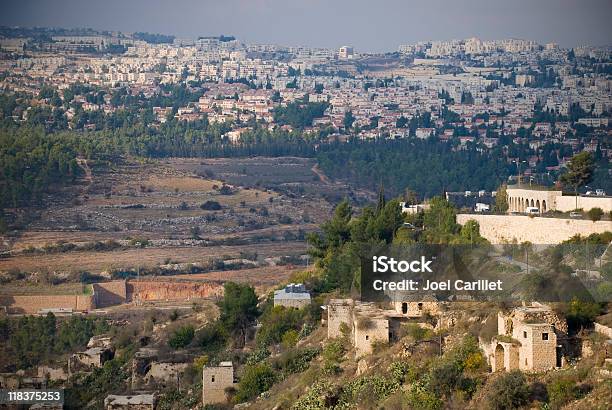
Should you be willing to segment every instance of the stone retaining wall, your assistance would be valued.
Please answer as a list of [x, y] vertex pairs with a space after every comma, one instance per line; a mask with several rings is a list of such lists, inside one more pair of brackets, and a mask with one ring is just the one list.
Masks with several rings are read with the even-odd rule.
[[577, 234], [587, 236], [593, 233], [602, 233], [606, 231], [612, 231], [612, 221], [593, 222], [589, 220], [539, 217], [532, 217], [520, 215], [491, 215], [459, 214], [456, 221], [463, 226], [468, 220], [476, 220], [480, 226], [480, 234], [492, 243], [497, 244], [516, 239], [519, 243], [527, 241], [536, 244], [556, 244], [568, 239]]

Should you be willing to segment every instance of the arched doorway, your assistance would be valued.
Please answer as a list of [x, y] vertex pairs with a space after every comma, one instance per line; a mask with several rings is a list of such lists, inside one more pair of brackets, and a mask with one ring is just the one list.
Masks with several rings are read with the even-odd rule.
[[504, 348], [501, 344], [497, 344], [495, 351], [494, 358], [494, 362], [492, 366], [494, 372], [501, 371], [505, 369], [504, 362]]
[[547, 211], [546, 201], [544, 199], [542, 202], [542, 212], [544, 213], [548, 212]]

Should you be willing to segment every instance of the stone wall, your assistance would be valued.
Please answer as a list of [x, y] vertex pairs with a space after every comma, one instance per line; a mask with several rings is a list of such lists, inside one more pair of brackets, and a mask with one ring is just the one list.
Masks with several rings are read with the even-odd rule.
[[354, 344], [356, 352], [356, 356], [358, 357], [372, 353], [374, 344], [379, 343], [383, 343], [388, 344], [389, 340], [389, 319], [385, 317], [371, 317], [369, 312], [365, 312], [362, 314], [355, 314], [354, 323]]
[[562, 191], [544, 190], [524, 188], [508, 188], [507, 191], [508, 198], [509, 212], [525, 212], [527, 207], [535, 207], [539, 209], [541, 213], [557, 210], [563, 212], [568, 212], [578, 208], [587, 211], [596, 207], [600, 208], [607, 213], [612, 211], [612, 197], [590, 196], [578, 196], [578, 198], [572, 195], [563, 196]]
[[328, 319], [327, 325], [328, 327], [328, 338], [335, 338], [342, 337], [343, 335], [340, 329], [343, 322], [350, 330], [352, 327], [352, 311], [354, 304], [353, 299], [332, 299], [327, 307]]
[[487, 215], [459, 214], [456, 221], [463, 226], [468, 220], [476, 220], [480, 226], [480, 234], [494, 244], [509, 242], [515, 239], [519, 242], [529, 241], [535, 244], [556, 244], [568, 239], [577, 234], [587, 236], [593, 233], [602, 233], [606, 231], [612, 231], [612, 221], [593, 222], [589, 220], [536, 217], [531, 217], [520, 215]]
[[222, 365], [224, 366], [212, 367], [203, 367], [202, 392], [202, 404], [205, 405], [209, 404], [222, 403], [226, 402], [226, 396], [225, 389], [232, 387], [234, 387], [234, 377], [233, 366], [229, 365]]
[[594, 328], [595, 332], [597, 332], [606, 336], [611, 339], [612, 339], [612, 328], [596, 322], [594, 324]]
[[36, 314], [42, 309], [71, 309], [74, 311], [88, 311], [96, 308], [95, 303], [94, 295], [18, 295], [14, 296], [0, 296], [0, 306], [6, 306], [8, 314]]
[[[595, 207], [601, 208], [606, 213], [612, 212], [612, 197], [605, 197], [579, 196], [577, 209], [582, 209], [586, 212]], [[561, 196], [556, 198], [556, 209], [559, 211], [566, 212], [573, 211], [576, 207], [576, 200], [575, 196]]]

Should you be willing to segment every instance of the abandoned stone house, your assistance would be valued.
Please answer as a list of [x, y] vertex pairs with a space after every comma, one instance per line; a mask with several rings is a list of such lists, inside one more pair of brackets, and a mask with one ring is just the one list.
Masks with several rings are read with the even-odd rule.
[[497, 335], [493, 336], [490, 342], [480, 340], [480, 344], [493, 371], [509, 371], [517, 369], [528, 372], [539, 372], [561, 367], [564, 363], [562, 346], [558, 340], [567, 336], [567, 323], [548, 307], [540, 304], [529, 305], [516, 308], [506, 315], [501, 312], [498, 313], [497, 324]]
[[306, 291], [305, 287], [302, 283], [296, 284], [292, 283], [287, 285], [284, 289], [274, 291], [274, 306], [278, 306], [293, 307], [299, 309], [309, 305], [311, 301], [310, 293]]
[[19, 370], [14, 373], [0, 373], [0, 388], [3, 389], [41, 389], [46, 388], [47, 384], [47, 380], [45, 377], [41, 377], [27, 376], [24, 370]]
[[[373, 303], [356, 301], [352, 299], [331, 299], [327, 307], [328, 318], [327, 316], [328, 338], [337, 338], [348, 334], [356, 350], [357, 357], [372, 353], [377, 344], [388, 344], [398, 339], [400, 335], [400, 324], [423, 317], [427, 314], [435, 316], [440, 314], [440, 302], [395, 302], [390, 304], [393, 309], [382, 309]], [[427, 326], [424, 322], [422, 325]]]
[[223, 403], [227, 401], [226, 390], [235, 387], [234, 370], [232, 362], [222, 362], [217, 366], [205, 367], [203, 368], [202, 391], [202, 405], [219, 403]]
[[155, 394], [138, 394], [136, 395], [108, 395], [104, 401], [104, 410], [154, 410], [157, 402]]
[[132, 360], [131, 375], [130, 380], [132, 389], [138, 389], [145, 386], [144, 380], [151, 367], [152, 363], [158, 360], [159, 352], [156, 348], [143, 347], [136, 351]]
[[89, 371], [97, 367], [101, 367], [106, 361], [111, 360], [114, 356], [114, 349], [107, 347], [94, 347], [82, 352], [78, 352], [70, 356], [68, 360], [68, 369], [70, 375], [81, 371]]
[[87, 348], [97, 348], [95, 347], [104, 348], [111, 348], [112, 346], [112, 340], [111, 336], [104, 334], [103, 335], [99, 335], [91, 337], [89, 341], [88, 340]]
[[43, 365], [39, 365], [37, 369], [37, 376], [40, 378], [45, 378], [51, 381], [64, 381], [68, 379], [68, 375], [65, 368], [59, 367], [54, 367]]
[[148, 372], [144, 376], [143, 380], [146, 385], [153, 383], [159, 388], [161, 387], [180, 386], [180, 378], [188, 366], [188, 363], [153, 362], [149, 366]]

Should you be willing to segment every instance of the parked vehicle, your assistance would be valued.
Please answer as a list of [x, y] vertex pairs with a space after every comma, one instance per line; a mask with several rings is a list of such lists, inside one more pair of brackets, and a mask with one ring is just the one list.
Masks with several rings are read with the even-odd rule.
[[580, 212], [573, 211], [569, 213], [570, 218], [582, 218], [583, 214]]
[[490, 205], [482, 203], [476, 203], [475, 206], [474, 211], [477, 212], [486, 212], [490, 211]]
[[535, 207], [528, 207], [525, 209], [525, 213], [531, 215], [539, 214], [540, 212], [539, 208]]

